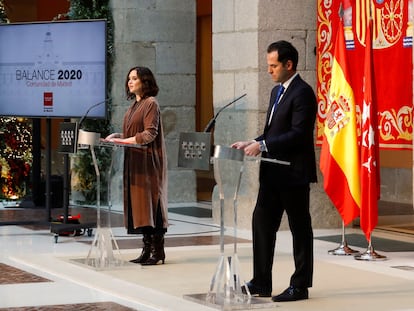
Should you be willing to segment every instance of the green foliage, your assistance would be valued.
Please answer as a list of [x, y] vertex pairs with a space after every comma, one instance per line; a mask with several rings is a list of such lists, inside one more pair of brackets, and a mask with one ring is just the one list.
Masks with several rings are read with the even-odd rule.
[[[70, 7], [66, 17], [71, 20], [100, 19], [105, 19], [107, 23], [107, 98], [110, 98], [110, 93], [111, 69], [113, 62], [114, 53], [113, 42], [113, 23], [112, 14], [109, 5], [109, 0], [70, 0]], [[83, 194], [86, 204], [92, 204], [96, 203], [96, 174], [91, 155], [90, 150], [80, 150], [77, 155], [73, 168], [78, 178], [75, 189]], [[108, 148], [95, 148], [95, 151], [100, 172], [101, 182], [101, 200], [104, 200], [107, 193], [107, 184], [108, 180], [107, 171], [109, 167], [111, 159], [111, 150]], [[85, 119], [82, 125], [82, 130], [101, 133], [103, 137], [107, 136], [111, 131], [110, 117], [111, 109], [110, 101], [107, 104], [108, 110], [106, 119]]]
[[[74, 161], [73, 168], [77, 175], [77, 181], [73, 189], [81, 192], [84, 197], [85, 201], [78, 203], [95, 204], [97, 200], [96, 174], [90, 150], [88, 149], [78, 150], [77, 159]], [[100, 185], [101, 203], [107, 199], [107, 181], [109, 180], [108, 171], [112, 155], [110, 148], [98, 147], [94, 149], [97, 159], [98, 166], [100, 171], [100, 178], [101, 182]]]
[[0, 0], [0, 23], [6, 23], [10, 22], [8, 21], [4, 5], [4, 1], [2, 0]]
[[31, 121], [25, 118], [7, 117], [0, 117], [0, 198], [21, 198], [28, 193], [29, 178], [32, 162], [32, 153], [31, 149], [32, 141], [32, 134]]

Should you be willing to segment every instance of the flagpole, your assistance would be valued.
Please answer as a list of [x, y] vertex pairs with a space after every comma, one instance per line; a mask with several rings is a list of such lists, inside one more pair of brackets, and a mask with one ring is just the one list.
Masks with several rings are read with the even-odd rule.
[[340, 245], [336, 248], [328, 251], [328, 254], [333, 255], [355, 255], [360, 254], [359, 251], [354, 250], [349, 247], [347, 242], [345, 238], [345, 225], [343, 221], [342, 222], [342, 240]]
[[354, 256], [354, 259], [359, 260], [369, 261], [373, 261], [386, 260], [387, 258], [386, 256], [376, 253], [373, 246], [372, 245], [372, 231], [369, 236], [369, 242], [367, 250], [364, 253], [357, 255]]

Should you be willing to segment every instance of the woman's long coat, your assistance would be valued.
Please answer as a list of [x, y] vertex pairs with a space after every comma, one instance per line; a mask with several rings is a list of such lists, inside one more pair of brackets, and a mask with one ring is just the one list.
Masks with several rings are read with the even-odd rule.
[[156, 98], [152, 97], [148, 97], [132, 104], [125, 114], [123, 125], [123, 138], [135, 136], [136, 143], [141, 145], [145, 148], [137, 148], [131, 147], [125, 148], [124, 167], [124, 212], [125, 226], [128, 227], [128, 206], [131, 206], [131, 211], [134, 229], [148, 226], [155, 227], [156, 213], [159, 201], [163, 219], [163, 227], [167, 228], [168, 224], [167, 211], [167, 166], [165, 144], [162, 127], [160, 109]]

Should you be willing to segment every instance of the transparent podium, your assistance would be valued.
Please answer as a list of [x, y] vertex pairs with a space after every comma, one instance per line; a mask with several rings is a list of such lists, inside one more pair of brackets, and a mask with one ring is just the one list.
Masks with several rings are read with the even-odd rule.
[[110, 177], [108, 181], [108, 211], [106, 221], [103, 220], [101, 213], [100, 186], [100, 172], [95, 151], [95, 147], [101, 147], [112, 148], [111, 162], [108, 171], [108, 175], [111, 176], [113, 165], [115, 152], [120, 148], [124, 148], [128, 147], [133, 148], [144, 148], [143, 146], [139, 145], [111, 143], [112, 142], [102, 142], [100, 139], [100, 134], [98, 133], [79, 130], [78, 139], [78, 146], [89, 149], [91, 153], [96, 174], [97, 192], [97, 226], [95, 236], [84, 263], [97, 269], [107, 269], [122, 266], [124, 262], [116, 257], [115, 254], [120, 255], [119, 247], [111, 229], [111, 209], [112, 205], [111, 198], [111, 194]]
[[[209, 290], [206, 296], [206, 302], [224, 307], [237, 306], [244, 306], [252, 303], [252, 298], [248, 290], [243, 290], [245, 283], [241, 278], [239, 274], [240, 266], [237, 250], [237, 201], [243, 169], [244, 152], [241, 150], [220, 146], [215, 146], [212, 159], [215, 179], [218, 187], [220, 203], [220, 254], [215, 272], [211, 280]], [[226, 255], [224, 244], [224, 234], [225, 228], [224, 217], [226, 201], [225, 197], [226, 193], [226, 187], [229, 188], [230, 196], [233, 191], [233, 200], [227, 201], [232, 203], [233, 215], [233, 251], [231, 255]], [[225, 172], [224, 168], [230, 169], [236, 176], [224, 176], [223, 172]]]
[[[272, 159], [267, 159], [256, 157], [248, 157], [244, 155], [244, 151], [228, 147], [216, 145], [210, 161], [213, 163], [214, 175], [219, 193], [220, 205], [220, 253], [215, 272], [211, 280], [208, 292], [204, 294], [199, 294], [185, 295], [184, 297], [190, 300], [224, 310], [235, 310], [269, 308], [277, 305], [273, 302], [251, 296], [244, 280], [240, 277], [240, 265], [237, 250], [237, 229], [238, 225], [237, 214], [237, 203], [243, 171], [245, 166], [245, 161], [256, 161], [254, 162], [266, 161], [276, 163], [280, 165], [288, 165], [291, 163]], [[224, 236], [225, 226], [224, 221], [225, 217], [224, 212], [231, 207], [233, 218], [232, 222], [234, 242], [232, 251], [226, 253], [224, 242]], [[225, 199], [229, 197], [229, 193], [232, 196], [229, 201]], [[226, 206], [226, 204], [233, 206]]]

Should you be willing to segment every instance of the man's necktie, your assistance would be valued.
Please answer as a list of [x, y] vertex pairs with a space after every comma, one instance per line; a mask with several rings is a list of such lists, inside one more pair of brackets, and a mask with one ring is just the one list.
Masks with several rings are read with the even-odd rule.
[[275, 101], [273, 105], [269, 119], [268, 123], [269, 125], [271, 121], [274, 113], [274, 111], [284, 91], [284, 89], [283, 85], [280, 85], [280, 86], [277, 93]]

